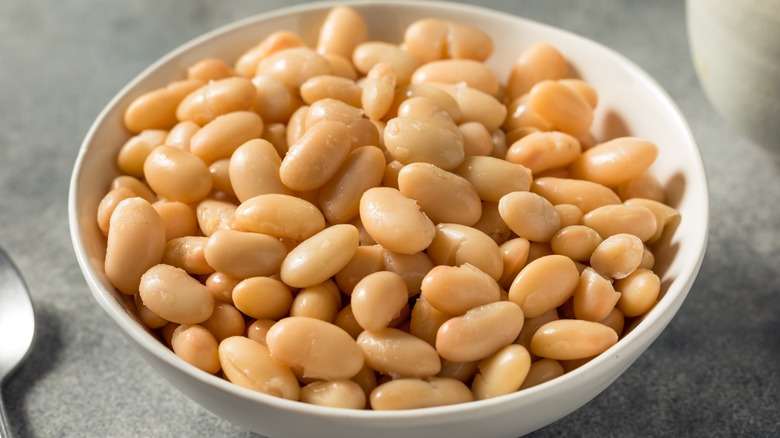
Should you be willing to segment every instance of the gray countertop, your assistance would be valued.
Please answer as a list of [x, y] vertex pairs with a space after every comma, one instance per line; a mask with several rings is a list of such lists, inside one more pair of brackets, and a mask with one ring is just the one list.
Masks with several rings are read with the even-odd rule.
[[[0, 239], [27, 279], [36, 309], [37, 344], [32, 354], [3, 389], [14, 435], [22, 437], [253, 436], [196, 405], [154, 373], [129, 346], [92, 297], [76, 263], [67, 225], [67, 188], [79, 144], [99, 111], [124, 84], [161, 55], [202, 33], [240, 18], [299, 2], [244, 0], [139, 0], [116, 2], [105, 0], [7, 0], [0, 3]], [[683, 1], [488, 0], [477, 3], [573, 31], [607, 45], [639, 64], [667, 90], [686, 116], [702, 149], [711, 189], [711, 223], [709, 247], [699, 276], [679, 314], [646, 353], [605, 392], [575, 413], [535, 433], [539, 436], [620, 436], [643, 435], [686, 436], [780, 436], [780, 213], [780, 163], [731, 129], [709, 106], [695, 78], [686, 41], [685, 5]]]

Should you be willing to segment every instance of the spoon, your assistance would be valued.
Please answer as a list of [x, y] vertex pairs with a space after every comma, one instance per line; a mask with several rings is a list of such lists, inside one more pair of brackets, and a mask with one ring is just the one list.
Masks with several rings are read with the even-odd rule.
[[26, 286], [18, 270], [3, 249], [0, 247], [0, 437], [10, 437], [6, 413], [2, 397], [2, 389], [4, 381], [25, 358], [29, 352], [33, 343], [35, 323], [32, 303]]

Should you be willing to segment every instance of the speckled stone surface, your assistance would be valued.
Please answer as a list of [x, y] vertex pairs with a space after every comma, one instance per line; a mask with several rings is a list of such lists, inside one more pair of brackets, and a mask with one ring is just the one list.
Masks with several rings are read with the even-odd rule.
[[[138, 0], [119, 2], [106, 0], [0, 1], [0, 244], [12, 255], [30, 286], [37, 314], [37, 343], [31, 355], [3, 389], [15, 437], [173, 437], [254, 436], [201, 408], [171, 387], [134, 353], [93, 299], [78, 268], [67, 229], [67, 189], [77, 150], [93, 119], [115, 93], [146, 66], [170, 50], [204, 32], [243, 17], [298, 2], [243, 0]], [[711, 190], [711, 224], [709, 246], [699, 277], [677, 317], [644, 355], [604, 393], [571, 415], [533, 434], [539, 436], [780, 436], [780, 318], [780, 163], [727, 126], [711, 109], [697, 83], [688, 53], [684, 1], [596, 0], [538, 0], [473, 2], [567, 29], [603, 43], [630, 58], [652, 75], [680, 106], [702, 148]]]

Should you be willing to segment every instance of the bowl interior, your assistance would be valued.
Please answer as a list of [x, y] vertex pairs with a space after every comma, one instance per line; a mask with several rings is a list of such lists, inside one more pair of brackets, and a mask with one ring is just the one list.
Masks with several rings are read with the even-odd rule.
[[[468, 404], [401, 412], [347, 412], [278, 399], [244, 389], [197, 370], [180, 360], [137, 322], [128, 299], [113, 289], [102, 272], [105, 249], [104, 239], [95, 222], [97, 206], [117, 172], [114, 164], [117, 151], [129, 136], [122, 126], [123, 111], [136, 96], [182, 77], [187, 66], [206, 57], [219, 56], [229, 63], [269, 33], [284, 29], [298, 32], [313, 46], [319, 26], [328, 10], [338, 3], [314, 3], [256, 16], [222, 27], [182, 46], [148, 68], [117, 94], [99, 115], [81, 146], [71, 180], [69, 210], [71, 234], [78, 261], [94, 297], [131, 342], [155, 368], [167, 367], [166, 376], [178, 373], [203, 390], [184, 391], [201, 404], [249, 429], [264, 433], [271, 431], [266, 424], [254, 424], [251, 414], [233, 418], [198, 397], [213, 390], [232, 397], [230, 403], [244, 404], [240, 409], [251, 410], [261, 406], [310, 416], [312, 428], [320, 421], [344, 420], [341, 436], [353, 435], [362, 426], [381, 436], [384, 426], [397, 433], [399, 418], [409, 427], [463, 422], [470, 418], [489, 418], [499, 405], [516, 412], [507, 420], [495, 422], [495, 435], [531, 431], [567, 414], [597, 395], [637, 358], [668, 324], [687, 294], [700, 267], [706, 244], [708, 220], [708, 194], [703, 164], [693, 136], [675, 104], [649, 76], [625, 58], [596, 43], [559, 29], [478, 7], [441, 2], [354, 2], [350, 4], [368, 21], [372, 39], [400, 43], [406, 25], [417, 19], [434, 16], [469, 23], [489, 33], [497, 48], [488, 63], [502, 81], [506, 79], [512, 62], [524, 48], [538, 42], [548, 42], [563, 52], [580, 76], [599, 91], [599, 102], [591, 132], [598, 141], [629, 134], [656, 142], [661, 153], [651, 170], [664, 184], [668, 201], [683, 214], [675, 234], [655, 254], [661, 273], [663, 298], [641, 323], [606, 353], [562, 377], [516, 394]], [[463, 426], [449, 431], [469, 432], [470, 428]], [[517, 413], [517, 407], [526, 407], [527, 412]]]

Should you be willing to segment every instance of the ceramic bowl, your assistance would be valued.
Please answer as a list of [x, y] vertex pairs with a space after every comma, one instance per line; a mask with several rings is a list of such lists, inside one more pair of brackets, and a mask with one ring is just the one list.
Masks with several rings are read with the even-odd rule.
[[129, 136], [122, 126], [123, 111], [135, 97], [179, 77], [188, 64], [217, 54], [230, 62], [268, 33], [282, 28], [298, 32], [311, 43], [315, 41], [317, 29], [327, 11], [337, 3], [309, 4], [251, 17], [210, 32], [178, 48], [143, 71], [108, 103], [92, 126], [82, 144], [72, 176], [69, 203], [70, 232], [78, 261], [93, 296], [137, 352], [172, 385], [207, 409], [237, 425], [266, 436], [371, 437], [425, 436], [430, 437], [506, 437], [523, 435], [558, 420], [590, 401], [615, 380], [647, 349], [675, 315], [690, 290], [703, 259], [708, 230], [708, 190], [701, 156], [688, 126], [677, 107], [657, 83], [633, 63], [609, 49], [575, 34], [511, 15], [477, 7], [443, 2], [354, 2], [353, 7], [370, 23], [371, 39], [400, 42], [404, 27], [418, 18], [437, 17], [469, 23], [488, 32], [497, 45], [489, 64], [500, 78], [507, 78], [510, 65], [523, 48], [538, 42], [550, 42], [562, 51], [582, 78], [595, 86], [600, 96], [592, 132], [598, 140], [628, 134], [653, 140], [661, 151], [651, 170], [664, 185], [668, 201], [682, 213], [682, 220], [673, 236], [656, 251], [657, 267], [662, 280], [662, 298], [638, 325], [609, 350], [582, 366], [552, 381], [509, 395], [471, 403], [406, 411], [357, 411], [322, 407], [276, 398], [249, 390], [198, 370], [178, 358], [136, 320], [127, 299], [110, 285], [102, 271], [106, 243], [95, 222], [97, 206], [116, 174], [114, 163], [117, 150]]

